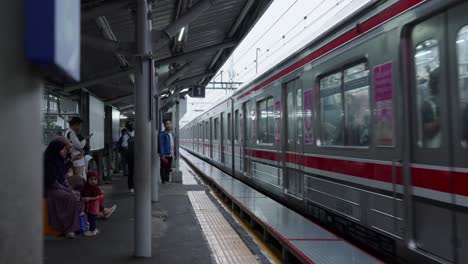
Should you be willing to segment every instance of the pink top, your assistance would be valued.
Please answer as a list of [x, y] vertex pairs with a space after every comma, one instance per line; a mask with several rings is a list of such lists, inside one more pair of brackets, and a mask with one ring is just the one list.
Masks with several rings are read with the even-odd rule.
[[99, 199], [97, 200], [89, 201], [85, 203], [85, 211], [87, 214], [98, 215], [99, 213]]

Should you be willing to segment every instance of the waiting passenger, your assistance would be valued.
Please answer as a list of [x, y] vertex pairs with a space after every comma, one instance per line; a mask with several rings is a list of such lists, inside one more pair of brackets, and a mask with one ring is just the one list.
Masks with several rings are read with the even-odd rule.
[[440, 111], [439, 84], [439, 68], [436, 68], [430, 73], [429, 84], [430, 95], [425, 99], [423, 103], [421, 108], [422, 124], [423, 125], [422, 132], [422, 141], [423, 147], [430, 148], [435, 148], [440, 147], [441, 141]]
[[[121, 140], [121, 147], [123, 155], [123, 157], [128, 166], [128, 183], [127, 181], [129, 191], [133, 194], [134, 192], [134, 131], [132, 123], [128, 122], [126, 122], [125, 127], [122, 131]], [[124, 168], [125, 170], [125, 165]]]
[[[78, 117], [73, 117], [69, 122], [69, 127], [66, 132], [65, 135], [71, 142], [73, 146], [72, 157], [82, 156], [86, 145], [86, 140], [90, 138], [94, 134], [90, 134], [90, 136], [86, 137], [82, 140], [78, 140], [77, 134], [80, 133], [82, 124], [82, 119]], [[74, 174], [78, 175], [82, 175], [83, 178], [85, 178], [84, 170], [85, 162], [84, 158], [80, 158], [73, 161], [73, 168]]]
[[100, 213], [100, 200], [103, 199], [103, 194], [101, 190], [98, 185], [98, 174], [94, 171], [90, 171], [87, 175], [87, 182], [83, 191], [82, 198], [85, 202], [85, 212], [87, 215], [87, 219], [90, 225], [89, 230], [84, 233], [85, 236], [93, 236], [98, 235], [99, 231], [96, 227], [96, 222], [97, 218]]
[[175, 145], [175, 141], [176, 139], [172, 132], [172, 122], [169, 120], [165, 120], [164, 123], [165, 130], [159, 134], [159, 152], [161, 161], [161, 165], [160, 170], [162, 184], [169, 183], [169, 175], [172, 170], [172, 161], [175, 156], [176, 152]]
[[62, 232], [67, 238], [75, 238], [75, 232], [80, 229], [80, 223], [79, 218], [81, 206], [79, 196], [75, 195], [66, 178], [67, 168], [65, 162], [67, 151], [65, 143], [59, 140], [55, 140], [49, 144], [44, 154], [44, 186], [45, 190], [44, 194], [48, 201], [49, 224], [53, 228]]

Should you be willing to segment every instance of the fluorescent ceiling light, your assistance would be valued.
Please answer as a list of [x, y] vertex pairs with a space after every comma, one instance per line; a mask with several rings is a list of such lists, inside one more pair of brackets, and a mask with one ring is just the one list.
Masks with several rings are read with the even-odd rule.
[[120, 115], [120, 119], [127, 119], [128, 117], [124, 115]]
[[185, 29], [185, 27], [183, 27], [180, 32], [179, 34], [178, 41], [180, 42], [182, 39]]
[[432, 53], [432, 51], [430, 50], [422, 52], [416, 54], [415, 57], [419, 57]]
[[182, 90], [179, 92], [182, 93], [189, 91], [189, 88], [186, 88]]

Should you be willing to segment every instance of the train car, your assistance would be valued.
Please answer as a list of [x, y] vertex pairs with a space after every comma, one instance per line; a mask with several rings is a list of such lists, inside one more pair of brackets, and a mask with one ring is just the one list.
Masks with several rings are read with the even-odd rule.
[[468, 225], [468, 137], [468, 2], [453, 0], [389, 0], [373, 2], [310, 43], [237, 92], [230, 98], [188, 124], [183, 130], [192, 131], [184, 134], [185, 139], [198, 137], [203, 126], [203, 145], [187, 149], [229, 171], [234, 176], [257, 188], [348, 238], [376, 252], [386, 260], [407, 263], [468, 263]]

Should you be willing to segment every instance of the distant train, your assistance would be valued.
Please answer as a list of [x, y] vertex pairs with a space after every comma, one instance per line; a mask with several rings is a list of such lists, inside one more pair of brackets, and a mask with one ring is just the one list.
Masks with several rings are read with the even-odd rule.
[[468, 2], [453, 0], [389, 0], [373, 2], [270, 70], [223, 102], [200, 116], [181, 129], [181, 146], [204, 158], [243, 181], [260, 189], [344, 236], [377, 252], [385, 259], [406, 263], [468, 263]]

